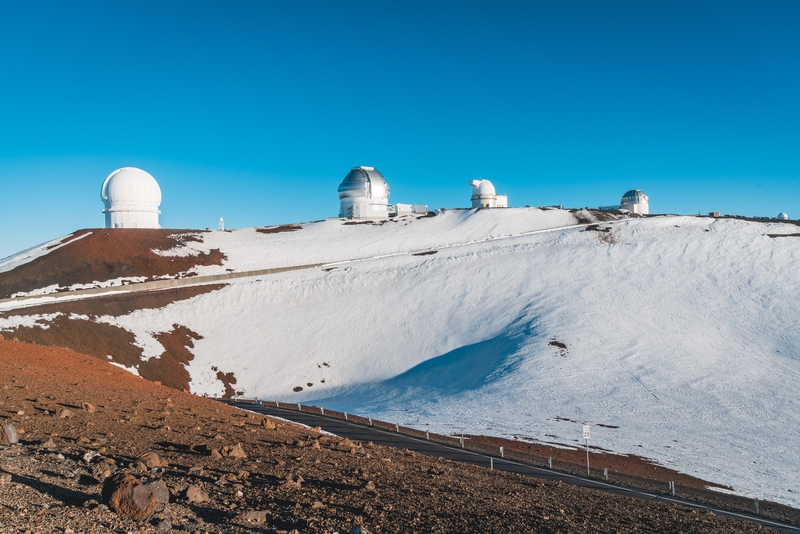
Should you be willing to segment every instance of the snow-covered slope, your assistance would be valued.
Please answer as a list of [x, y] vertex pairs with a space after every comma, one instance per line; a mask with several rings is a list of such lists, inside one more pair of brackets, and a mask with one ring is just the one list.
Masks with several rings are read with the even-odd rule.
[[[591, 215], [557, 210], [513, 209], [445, 212], [434, 217], [376, 224], [310, 223], [295, 231], [265, 235], [254, 230], [202, 233], [202, 240], [163, 254], [185, 254], [219, 248], [228, 259], [220, 266], [197, 267], [198, 274], [326, 262], [341, 262], [319, 268], [234, 281], [222, 289], [162, 307], [99, 319], [134, 332], [146, 358], [163, 353], [156, 336], [180, 324], [203, 336], [194, 345], [189, 369], [195, 393], [223, 394], [217, 372], [232, 373], [247, 396], [305, 402], [452, 433], [463, 418], [467, 432], [526, 437], [567, 445], [580, 439], [580, 423], [593, 424], [591, 443], [605, 449], [653, 458], [674, 469], [729, 486], [741, 494], [800, 506], [800, 470], [796, 445], [800, 440], [800, 319], [796, 311], [800, 298], [800, 238], [772, 238], [766, 234], [792, 234], [798, 227], [786, 223], [669, 216], [612, 221], [589, 227], [575, 225]], [[14, 317], [0, 320], [0, 329], [13, 323]]]

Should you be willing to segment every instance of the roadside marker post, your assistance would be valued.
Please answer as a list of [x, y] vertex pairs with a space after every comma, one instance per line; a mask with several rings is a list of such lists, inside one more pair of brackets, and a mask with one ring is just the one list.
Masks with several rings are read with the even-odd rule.
[[589, 459], [588, 442], [590, 435], [590, 425], [583, 425], [583, 436], [585, 440], [586, 444], [586, 452], [587, 472], [587, 476], [590, 475]]
[[504, 449], [501, 445], [500, 450], [500, 457], [503, 458], [504, 458]]

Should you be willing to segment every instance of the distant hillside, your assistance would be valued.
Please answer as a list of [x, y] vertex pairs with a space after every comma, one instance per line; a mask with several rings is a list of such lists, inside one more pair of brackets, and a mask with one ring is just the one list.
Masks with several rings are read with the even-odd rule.
[[[333, 220], [269, 229], [182, 233], [171, 248], [162, 243], [136, 245], [137, 254], [182, 266], [156, 274], [140, 269], [137, 275], [149, 279], [165, 276], [195, 277], [321, 263], [321, 267], [159, 292], [127, 294], [78, 300], [0, 302], [0, 331], [8, 337], [73, 348], [109, 360], [150, 379], [198, 393], [255, 396], [307, 402], [445, 432], [459, 431], [462, 418], [468, 431], [574, 446], [581, 443], [581, 424], [592, 424], [592, 446], [649, 457], [674, 469], [729, 486], [741, 493], [797, 506], [800, 477], [790, 446], [800, 440], [800, 410], [795, 396], [800, 384], [800, 283], [798, 226], [781, 222], [670, 216], [626, 218], [620, 213], [532, 209], [441, 211], [436, 216], [369, 223]], [[5, 293], [40, 293], [57, 278], [43, 276], [39, 285], [16, 286], [9, 275], [30, 281], [33, 265], [45, 272], [51, 256], [45, 253], [0, 274]], [[98, 285], [120, 282], [117, 271], [82, 283]], [[87, 263], [103, 265], [103, 249], [92, 248]], [[55, 250], [68, 257], [78, 241]]]

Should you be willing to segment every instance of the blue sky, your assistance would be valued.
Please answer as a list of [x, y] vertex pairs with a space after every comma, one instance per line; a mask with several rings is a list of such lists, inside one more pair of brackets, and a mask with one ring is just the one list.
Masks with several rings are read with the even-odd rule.
[[211, 228], [224, 216], [228, 228], [316, 220], [339, 213], [336, 188], [351, 166], [372, 164], [382, 172], [392, 187], [391, 202], [426, 203], [432, 208], [469, 206], [469, 179], [490, 178], [513, 206], [562, 204], [571, 207], [614, 205], [628, 188], [641, 188], [650, 196], [652, 212], [691, 213], [714, 211], [746, 215], [800, 217], [800, 2], [743, 1], [718, 2], [348, 2], [8, 2], [0, 8], [0, 257], [85, 227], [103, 226], [100, 186], [109, 173], [122, 166], [139, 166], [154, 175], [162, 189], [162, 227]]

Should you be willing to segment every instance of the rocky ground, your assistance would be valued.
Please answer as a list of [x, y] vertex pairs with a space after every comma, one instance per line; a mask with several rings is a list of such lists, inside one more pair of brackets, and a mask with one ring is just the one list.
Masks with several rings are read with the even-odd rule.
[[[151, 532], [162, 531], [268, 533], [348, 533], [359, 527], [362, 533], [555, 532], [763, 532], [759, 526], [677, 506], [629, 499], [426, 457], [410, 452], [350, 441], [285, 422], [239, 411], [217, 402], [148, 382], [100, 360], [61, 349], [0, 340], [0, 422], [8, 431], [0, 435], [18, 434], [19, 444], [0, 444], [0, 532]], [[129, 494], [153, 507], [141, 521], [127, 518], [112, 510], [120, 505], [109, 495], [126, 472]]]

